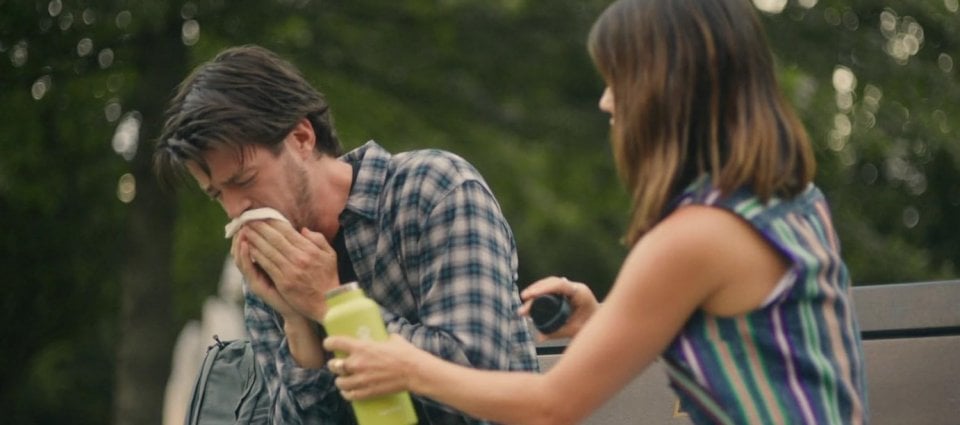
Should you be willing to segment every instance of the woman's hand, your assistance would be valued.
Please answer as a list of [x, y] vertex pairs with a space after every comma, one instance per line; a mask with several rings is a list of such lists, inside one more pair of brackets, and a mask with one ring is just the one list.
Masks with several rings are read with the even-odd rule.
[[339, 376], [334, 382], [346, 400], [359, 400], [404, 391], [411, 391], [412, 381], [418, 375], [418, 359], [429, 354], [419, 349], [397, 334], [391, 334], [389, 340], [380, 342], [359, 339], [350, 337], [332, 336], [324, 340], [324, 349], [347, 355], [346, 357], [332, 359], [327, 364], [331, 372]]
[[579, 331], [600, 305], [589, 287], [582, 283], [570, 281], [562, 277], [547, 277], [533, 283], [521, 292], [521, 297], [524, 303], [517, 312], [521, 315], [528, 317], [533, 300], [540, 296], [552, 293], [565, 296], [570, 300], [572, 312], [566, 323], [559, 329], [552, 333], [544, 335], [537, 335], [537, 341], [572, 337]]

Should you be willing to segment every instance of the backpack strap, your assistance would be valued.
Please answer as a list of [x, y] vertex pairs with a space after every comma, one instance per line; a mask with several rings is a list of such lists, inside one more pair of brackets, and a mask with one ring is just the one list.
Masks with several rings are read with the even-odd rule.
[[192, 393], [191, 400], [184, 423], [187, 425], [198, 425], [199, 415], [209, 375], [214, 365], [216, 358], [220, 351], [226, 344], [221, 341], [217, 335], [213, 335], [215, 343], [209, 346]]

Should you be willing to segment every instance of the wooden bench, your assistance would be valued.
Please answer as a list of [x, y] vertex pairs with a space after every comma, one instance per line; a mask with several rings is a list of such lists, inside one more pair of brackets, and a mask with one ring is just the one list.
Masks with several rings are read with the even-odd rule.
[[[912, 283], [854, 287], [853, 298], [863, 337], [871, 425], [892, 425], [943, 425], [960, 423], [960, 280]], [[585, 423], [595, 425], [691, 424], [670, 388], [663, 367], [657, 362], [635, 379], [614, 398], [593, 414]], [[565, 342], [545, 342], [538, 347], [541, 368], [546, 371], [560, 358]]]

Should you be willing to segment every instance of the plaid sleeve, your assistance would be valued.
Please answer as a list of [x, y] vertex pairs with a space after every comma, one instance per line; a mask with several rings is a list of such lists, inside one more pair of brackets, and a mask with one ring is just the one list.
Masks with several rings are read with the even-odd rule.
[[280, 318], [266, 303], [248, 291], [245, 284], [245, 320], [255, 354], [273, 403], [272, 414], [274, 424], [323, 424], [344, 423], [345, 418], [352, 418], [349, 405], [341, 398], [333, 383], [334, 375], [325, 368], [319, 369], [307, 369], [299, 367], [291, 354], [283, 332]]
[[408, 269], [420, 269], [421, 306], [419, 310], [420, 324], [413, 324], [401, 317], [386, 312], [389, 331], [400, 334], [417, 346], [443, 358], [462, 364], [485, 369], [511, 370], [511, 354], [518, 349], [512, 341], [516, 320], [503, 320], [507, 317], [514, 317], [518, 302], [516, 294], [516, 256], [512, 237], [493, 195], [481, 181], [468, 180], [446, 193], [428, 213], [415, 246], [406, 260]]

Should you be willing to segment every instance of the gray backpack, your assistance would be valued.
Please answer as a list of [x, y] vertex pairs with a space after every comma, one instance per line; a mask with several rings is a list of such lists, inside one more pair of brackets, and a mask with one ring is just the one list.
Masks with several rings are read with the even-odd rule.
[[185, 425], [255, 424], [268, 424], [270, 414], [270, 397], [249, 341], [244, 339], [223, 342], [215, 335], [215, 343], [209, 347], [195, 385], [185, 421]]

